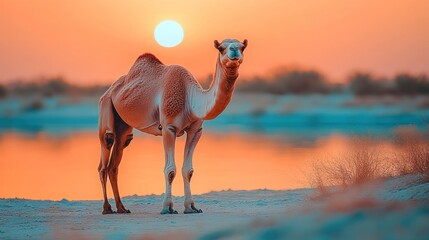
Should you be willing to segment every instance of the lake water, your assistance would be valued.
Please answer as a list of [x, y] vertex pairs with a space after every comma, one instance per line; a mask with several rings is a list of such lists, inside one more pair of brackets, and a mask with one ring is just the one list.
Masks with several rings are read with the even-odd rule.
[[[313, 161], [325, 156], [348, 148], [352, 143], [349, 136], [335, 134], [312, 141], [303, 141], [297, 142], [284, 137], [239, 133], [217, 134], [208, 132], [204, 133], [196, 149], [194, 157], [194, 177], [191, 185], [193, 193], [198, 194], [220, 190], [287, 189], [309, 187]], [[97, 132], [90, 131], [58, 136], [47, 135], [43, 133], [31, 134], [3, 133], [0, 137], [0, 194], [0, 198], [61, 199], [101, 199], [102, 195], [97, 169], [99, 162], [99, 145]], [[163, 174], [164, 156], [162, 138], [138, 133], [130, 145], [125, 151], [119, 172], [119, 188], [122, 196], [133, 195], [160, 194], [164, 193], [164, 178]], [[179, 137], [176, 146], [176, 165], [180, 171], [183, 160], [183, 152], [185, 137]], [[173, 184], [173, 195], [183, 195], [183, 179], [179, 173]], [[385, 147], [392, 148], [390, 141], [378, 139], [372, 143]], [[110, 185], [108, 189], [111, 198]]]

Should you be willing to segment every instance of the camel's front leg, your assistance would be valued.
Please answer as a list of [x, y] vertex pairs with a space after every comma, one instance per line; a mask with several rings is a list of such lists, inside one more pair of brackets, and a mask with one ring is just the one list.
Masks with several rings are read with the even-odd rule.
[[201, 137], [202, 131], [202, 120], [193, 124], [187, 133], [187, 137], [185, 147], [184, 160], [182, 169], [182, 173], [184, 184], [185, 201], [184, 204], [185, 209], [184, 212], [185, 214], [192, 213], [202, 213], [202, 210], [196, 208], [192, 196], [191, 192], [190, 183], [193, 173], [192, 159], [194, 150], [196, 145]]
[[164, 148], [165, 154], [165, 164], [164, 173], [165, 177], [166, 189], [163, 204], [163, 208], [160, 214], [177, 214], [177, 211], [173, 210], [172, 193], [172, 184], [176, 174], [176, 169], [174, 155], [176, 135], [176, 128], [173, 126], [165, 126], [162, 131]]

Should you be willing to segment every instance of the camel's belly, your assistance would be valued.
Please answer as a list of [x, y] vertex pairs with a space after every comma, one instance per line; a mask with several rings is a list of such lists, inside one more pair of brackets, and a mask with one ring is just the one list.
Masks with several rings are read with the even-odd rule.
[[115, 102], [114, 105], [119, 115], [124, 121], [126, 123], [130, 126], [143, 132], [155, 135], [160, 135], [161, 130], [157, 129], [160, 123], [159, 114], [159, 110], [151, 106], [140, 105], [132, 107], [128, 106], [124, 106], [116, 107]]
[[151, 125], [147, 127], [140, 128], [136, 128], [140, 131], [149, 134], [157, 136], [161, 136], [162, 134], [162, 128], [160, 126], [159, 120], [158, 122], [155, 122]]
[[[150, 125], [150, 126], [142, 128], [137, 128], [139, 131], [153, 135], [158, 136], [162, 136], [162, 131], [163, 125], [162, 127], [159, 121], [157, 121]], [[181, 136], [185, 133], [186, 129], [187, 128], [180, 128], [178, 132], [176, 133], [176, 137], [180, 137]]]

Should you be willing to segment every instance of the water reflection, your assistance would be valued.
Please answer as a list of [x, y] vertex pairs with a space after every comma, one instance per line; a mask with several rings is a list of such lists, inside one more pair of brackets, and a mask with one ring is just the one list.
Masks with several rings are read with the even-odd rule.
[[[192, 184], [193, 193], [200, 194], [214, 190], [237, 189], [251, 190], [264, 188], [275, 189], [286, 189], [308, 187], [309, 174], [312, 161], [320, 156], [346, 148], [350, 139], [342, 135], [333, 135], [313, 141], [309, 144], [297, 144], [283, 137], [271, 137], [262, 135], [237, 133], [227, 134], [204, 133], [195, 151], [194, 162], [195, 173]], [[15, 197], [37, 199], [101, 199], [102, 194], [97, 171], [99, 160], [99, 146], [97, 134], [93, 132], [79, 132], [66, 136], [59, 137], [41, 133], [31, 136], [14, 133], [8, 133], [0, 135], [0, 151], [2, 155], [0, 159], [0, 197], [5, 198]], [[163, 174], [164, 156], [161, 138], [138, 134], [125, 151], [119, 174], [120, 191], [123, 196], [135, 194], [161, 194], [164, 190], [164, 178]], [[180, 170], [183, 160], [183, 152], [185, 137], [180, 137], [176, 143], [176, 164]], [[183, 180], [178, 176], [173, 185], [173, 195], [183, 195]], [[375, 144], [387, 144], [379, 139]], [[112, 195], [109, 186], [109, 197]]]

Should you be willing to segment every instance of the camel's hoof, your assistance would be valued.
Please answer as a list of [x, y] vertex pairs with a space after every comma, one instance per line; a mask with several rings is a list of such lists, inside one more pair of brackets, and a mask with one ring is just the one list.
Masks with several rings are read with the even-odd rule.
[[103, 210], [102, 214], [115, 214], [116, 212], [112, 210], [111, 205], [109, 204], [104, 204], [103, 206]]
[[164, 209], [159, 213], [163, 215], [166, 214], [177, 214], [179, 213], [175, 210], [170, 208], [171, 209]]
[[103, 210], [102, 214], [104, 215], [107, 214], [115, 214], [116, 212], [111, 209], [107, 209]]
[[130, 210], [126, 209], [118, 209], [117, 212], [119, 214], [124, 214], [131, 213]]
[[198, 213], [202, 213], [204, 212], [200, 209], [193, 208], [191, 209], [185, 209], [184, 214], [191, 214]]

